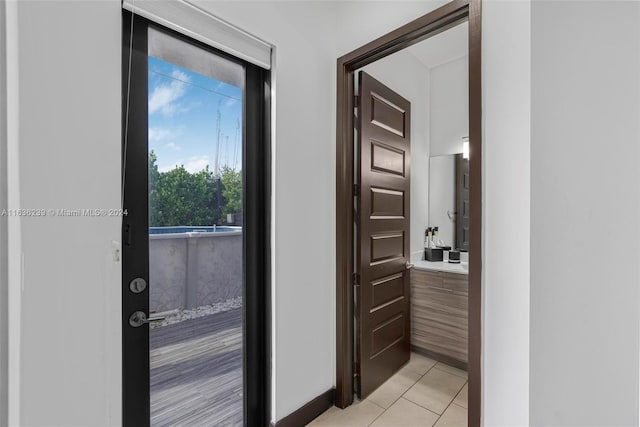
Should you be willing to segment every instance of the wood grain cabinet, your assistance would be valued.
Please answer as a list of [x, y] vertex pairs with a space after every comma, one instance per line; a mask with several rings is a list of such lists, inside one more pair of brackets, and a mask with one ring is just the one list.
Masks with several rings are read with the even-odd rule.
[[412, 269], [411, 274], [411, 291], [412, 311], [411, 342], [417, 349], [454, 359], [466, 364], [468, 360], [468, 275], [434, 271], [428, 271]]

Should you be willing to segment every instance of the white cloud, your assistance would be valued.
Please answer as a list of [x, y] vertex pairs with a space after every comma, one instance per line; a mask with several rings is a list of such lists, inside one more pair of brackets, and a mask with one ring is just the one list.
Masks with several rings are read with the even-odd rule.
[[186, 84], [189, 83], [189, 77], [184, 73], [178, 70], [174, 70], [170, 75], [175, 79], [168, 84], [162, 84], [155, 87], [150, 97], [148, 106], [149, 114], [153, 114], [156, 112], [160, 112], [166, 116], [171, 116], [177, 112], [181, 112], [185, 110], [184, 107], [177, 102], [184, 94], [186, 90]]
[[172, 170], [179, 166], [179, 163], [175, 162], [167, 165], [159, 165], [158, 167], [158, 171], [162, 173], [171, 171]]
[[149, 142], [155, 142], [160, 141], [169, 137], [173, 135], [172, 134], [168, 129], [156, 128], [149, 128], [148, 131], [148, 138]]
[[182, 147], [174, 142], [170, 142], [166, 144], [165, 143], [165, 147], [175, 151], [181, 151], [182, 149]]
[[238, 101], [234, 98], [229, 98], [225, 101], [224, 106], [226, 107], [230, 107], [236, 104], [237, 102]]
[[186, 170], [191, 173], [195, 173], [200, 171], [206, 168], [210, 163], [209, 157], [205, 155], [201, 156], [196, 156], [190, 157], [186, 163], [184, 161], [180, 160], [176, 162], [165, 165], [159, 165], [158, 172], [167, 172], [172, 170], [181, 165], [183, 165]]
[[184, 165], [185, 169], [191, 173], [194, 173], [203, 170], [209, 164], [209, 160], [208, 156], [196, 156], [190, 158], [188, 162]]

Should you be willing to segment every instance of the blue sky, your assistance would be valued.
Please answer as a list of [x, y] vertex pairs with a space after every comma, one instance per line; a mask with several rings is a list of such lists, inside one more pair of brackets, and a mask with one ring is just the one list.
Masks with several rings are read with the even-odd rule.
[[210, 170], [214, 170], [218, 136], [217, 117], [220, 111], [220, 146], [218, 158], [219, 166], [227, 165], [237, 170], [241, 170], [242, 114], [242, 89], [216, 80], [150, 56], [148, 65], [149, 75], [149, 149], [154, 151], [158, 158], [157, 164], [161, 172], [170, 170], [182, 164], [190, 173], [204, 169], [207, 164]]

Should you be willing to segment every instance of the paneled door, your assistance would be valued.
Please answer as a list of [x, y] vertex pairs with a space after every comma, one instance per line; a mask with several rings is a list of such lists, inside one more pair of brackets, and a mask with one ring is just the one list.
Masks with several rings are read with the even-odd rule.
[[361, 399], [367, 396], [410, 360], [410, 306], [409, 269], [410, 147], [410, 102], [361, 70], [359, 74], [359, 92], [357, 108], [359, 171], [358, 230], [359, 242], [357, 246], [356, 315], [357, 332], [356, 353], [356, 392]]

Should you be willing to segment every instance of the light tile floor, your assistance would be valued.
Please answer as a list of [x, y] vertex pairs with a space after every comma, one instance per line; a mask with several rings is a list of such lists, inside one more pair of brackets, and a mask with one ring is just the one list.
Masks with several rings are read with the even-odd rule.
[[467, 372], [433, 360], [418, 354], [412, 353], [410, 362], [363, 401], [357, 401], [344, 410], [332, 407], [308, 425], [318, 427], [330, 426], [361, 427], [369, 426], [376, 427], [415, 427], [429, 426], [442, 427], [446, 426], [467, 427], [467, 395], [468, 391]]

